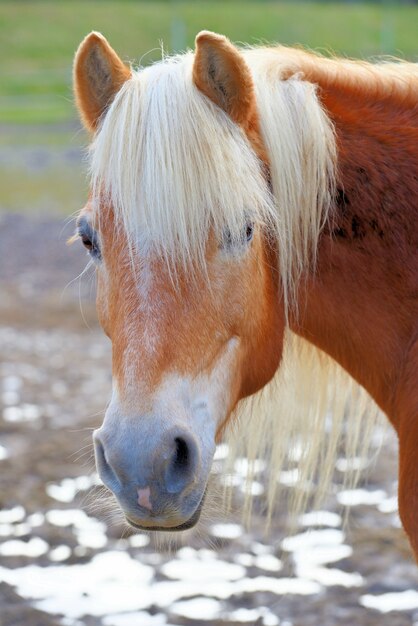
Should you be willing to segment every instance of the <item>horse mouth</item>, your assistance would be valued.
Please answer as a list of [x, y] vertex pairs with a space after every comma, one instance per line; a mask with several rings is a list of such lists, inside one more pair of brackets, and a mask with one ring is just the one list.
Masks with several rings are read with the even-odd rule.
[[181, 524], [180, 525], [168, 527], [164, 526], [149, 526], [143, 525], [133, 521], [127, 516], [125, 516], [128, 523], [133, 527], [137, 529], [142, 531], [155, 532], [178, 532], [188, 530], [194, 527], [197, 523], [199, 521], [203, 505], [206, 493], [205, 492], [197, 508], [190, 518]]

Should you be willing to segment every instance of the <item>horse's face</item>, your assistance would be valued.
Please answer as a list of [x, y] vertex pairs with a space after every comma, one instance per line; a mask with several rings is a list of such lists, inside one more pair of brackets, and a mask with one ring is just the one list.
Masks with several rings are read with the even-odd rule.
[[[227, 231], [221, 239], [213, 232], [208, 232], [204, 265], [190, 270], [183, 265], [173, 268], [162, 255], [147, 246], [130, 248], [124, 231], [117, 226], [114, 209], [105, 203], [94, 212], [89, 203], [78, 219], [80, 236], [96, 260], [98, 279], [97, 306], [101, 325], [112, 341], [113, 359], [113, 395], [102, 426], [94, 434], [97, 467], [103, 482], [113, 491], [129, 522], [138, 527], [148, 529], [180, 530], [193, 526], [199, 517], [216, 443], [239, 400], [257, 391], [272, 378], [281, 355], [284, 321], [278, 293], [275, 252], [268, 244], [262, 228], [251, 222], [246, 224], [238, 241], [232, 242]], [[116, 63], [103, 41], [94, 36], [90, 44], [95, 71], [106, 56], [108, 62]], [[80, 49], [76, 63], [76, 79], [80, 63], [85, 63], [86, 50]], [[123, 69], [112, 66], [111, 72], [123, 75]], [[89, 112], [81, 101], [82, 114], [88, 119]], [[78, 99], [83, 100], [82, 88], [78, 87]]]
[[133, 263], [124, 236], [114, 228], [111, 209], [106, 209], [106, 218], [95, 224], [88, 206], [79, 218], [79, 230], [88, 246], [93, 238], [96, 247], [98, 284], [97, 303], [100, 322], [112, 341], [113, 357], [113, 395], [102, 426], [94, 435], [97, 466], [104, 483], [114, 492], [129, 521], [140, 527], [173, 529], [190, 527], [198, 518], [217, 440], [238, 401], [260, 389], [273, 375], [280, 359], [283, 322], [280, 315], [272, 254], [263, 240], [263, 233], [248, 225], [240, 246], [230, 247], [228, 241], [219, 242], [211, 236], [207, 247], [206, 272], [192, 277], [179, 269], [175, 284], [169, 268], [163, 259], [137, 251]]

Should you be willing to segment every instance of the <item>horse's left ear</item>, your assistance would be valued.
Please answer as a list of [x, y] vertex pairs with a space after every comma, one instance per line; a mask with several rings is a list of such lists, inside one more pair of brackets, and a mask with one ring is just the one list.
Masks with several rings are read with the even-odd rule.
[[238, 124], [245, 127], [254, 113], [255, 99], [253, 81], [250, 71], [242, 56], [226, 37], [207, 31], [201, 31], [196, 38], [196, 47], [193, 71], [193, 79], [196, 86], [217, 105], [221, 108]]
[[108, 43], [104, 36], [97, 32], [91, 32], [81, 43], [75, 55], [73, 76], [75, 97], [80, 116], [86, 128], [91, 131], [96, 130], [100, 118], [112, 101], [114, 97], [125, 81], [131, 77], [131, 70], [126, 66]]

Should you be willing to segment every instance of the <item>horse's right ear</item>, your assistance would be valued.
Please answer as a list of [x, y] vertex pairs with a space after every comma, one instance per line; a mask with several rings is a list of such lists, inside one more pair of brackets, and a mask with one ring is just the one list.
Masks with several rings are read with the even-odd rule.
[[80, 116], [87, 130], [92, 131], [96, 130], [99, 120], [125, 81], [131, 77], [131, 71], [121, 60], [102, 35], [96, 32], [91, 32], [81, 43], [75, 55], [73, 75], [75, 99]]

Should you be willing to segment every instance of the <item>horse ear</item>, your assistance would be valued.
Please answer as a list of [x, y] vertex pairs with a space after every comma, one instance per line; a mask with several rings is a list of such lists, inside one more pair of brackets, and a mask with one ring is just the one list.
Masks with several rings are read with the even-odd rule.
[[121, 60], [102, 35], [97, 32], [91, 32], [81, 43], [75, 55], [73, 76], [75, 97], [80, 116], [86, 128], [91, 131], [96, 130], [99, 120], [125, 81], [131, 77], [131, 71]]
[[253, 114], [255, 99], [253, 81], [250, 71], [242, 56], [226, 37], [207, 31], [201, 31], [196, 38], [196, 47], [193, 71], [193, 79], [196, 86], [217, 105], [221, 108], [238, 124], [245, 126]]

